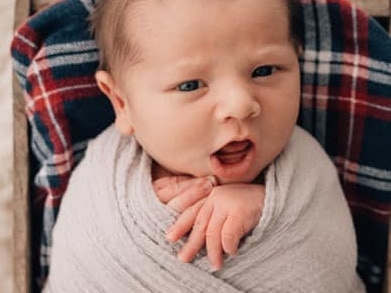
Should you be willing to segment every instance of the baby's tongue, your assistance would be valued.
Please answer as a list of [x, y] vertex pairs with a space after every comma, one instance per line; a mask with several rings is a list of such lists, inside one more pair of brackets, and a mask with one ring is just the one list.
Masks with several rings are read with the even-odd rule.
[[249, 143], [249, 141], [236, 141], [228, 144], [221, 149], [217, 152], [217, 155], [223, 155], [236, 153], [244, 151], [248, 147]]
[[249, 145], [249, 141], [242, 141], [240, 142], [232, 142], [228, 144], [221, 149], [216, 153], [216, 155], [221, 164], [235, 164], [239, 162], [245, 157], [246, 153], [246, 151]]

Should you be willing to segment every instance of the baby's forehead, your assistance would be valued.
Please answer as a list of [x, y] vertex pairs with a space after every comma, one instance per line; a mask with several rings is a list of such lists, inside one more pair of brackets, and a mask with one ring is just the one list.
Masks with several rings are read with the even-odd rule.
[[[238, 25], [243, 26], [266, 26], [275, 27], [276, 22], [283, 22], [288, 25], [288, 8], [286, 0], [178, 0], [140, 0], [135, 2], [127, 12], [127, 38], [135, 41], [139, 38], [146, 39], [152, 39], [163, 32], [170, 32], [173, 37], [179, 32], [178, 27], [184, 29], [188, 28], [190, 34], [202, 30], [206, 25], [210, 31], [222, 25], [227, 29], [235, 29]], [[278, 20], [267, 17], [268, 13], [278, 17]]]
[[128, 9], [123, 34], [129, 50], [122, 50], [117, 63], [121, 67], [147, 62], [157, 62], [162, 61], [162, 66], [166, 66], [166, 60], [176, 60], [178, 56], [191, 56], [193, 60], [201, 60], [206, 56], [205, 52], [212, 51], [217, 46], [223, 47], [229, 50], [239, 43], [243, 45], [239, 50], [245, 53], [256, 47], [278, 41], [287, 43], [289, 39], [288, 19], [285, 0], [165, 0], [140, 0], [131, 5]]

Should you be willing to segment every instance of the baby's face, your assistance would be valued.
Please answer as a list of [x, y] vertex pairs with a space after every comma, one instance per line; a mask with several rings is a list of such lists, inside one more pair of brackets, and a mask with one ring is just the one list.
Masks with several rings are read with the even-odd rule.
[[126, 105], [129, 119], [138, 141], [160, 166], [175, 174], [189, 174], [195, 176], [216, 175], [221, 183], [250, 182], [279, 154], [289, 139], [297, 118], [300, 90], [300, 77], [296, 51], [290, 40], [286, 7], [283, 0], [196, 0], [176, 0], [164, 1], [151, 0], [140, 2], [129, 19], [132, 30], [131, 37], [140, 51], [140, 58], [136, 64], [122, 70], [120, 85], [128, 98]]

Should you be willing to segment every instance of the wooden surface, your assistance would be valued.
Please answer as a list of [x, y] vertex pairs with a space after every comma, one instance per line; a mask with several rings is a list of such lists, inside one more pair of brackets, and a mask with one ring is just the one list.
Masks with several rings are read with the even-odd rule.
[[388, 0], [351, 0], [351, 1], [359, 6], [369, 13], [370, 15], [377, 16], [381, 16], [388, 17], [390, 14], [390, 1]]
[[[30, 219], [28, 196], [29, 173], [28, 169], [29, 161], [27, 123], [24, 108], [24, 103], [22, 91], [15, 76], [13, 78], [13, 115], [14, 119], [13, 123], [14, 139], [14, 177], [13, 181], [14, 195], [14, 220], [13, 235], [14, 244], [13, 242], [14, 282], [14, 293], [27, 293], [31, 291], [30, 280], [31, 282], [30, 259], [30, 240], [29, 217]], [[29, 0], [16, 0], [15, 7], [15, 27], [18, 27], [28, 16], [30, 12], [30, 4]]]

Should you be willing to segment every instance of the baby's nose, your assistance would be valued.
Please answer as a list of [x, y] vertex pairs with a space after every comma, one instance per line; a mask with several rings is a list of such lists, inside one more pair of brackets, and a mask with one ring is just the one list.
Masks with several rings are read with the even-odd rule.
[[216, 115], [219, 121], [223, 122], [230, 119], [234, 119], [243, 120], [256, 117], [260, 114], [261, 109], [260, 104], [255, 93], [245, 87], [238, 85], [237, 87], [228, 89], [225, 94], [219, 100], [218, 104], [216, 108]]

